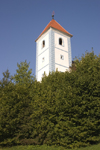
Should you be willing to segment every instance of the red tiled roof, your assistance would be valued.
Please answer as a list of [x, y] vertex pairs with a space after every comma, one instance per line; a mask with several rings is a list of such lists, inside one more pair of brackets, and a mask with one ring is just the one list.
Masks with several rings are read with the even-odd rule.
[[42, 32], [36, 40], [36, 42], [43, 33], [44, 33], [51, 27], [58, 30], [63, 32], [67, 34], [72, 37], [74, 35], [71, 34], [62, 27], [58, 22], [53, 19], [52, 19]]

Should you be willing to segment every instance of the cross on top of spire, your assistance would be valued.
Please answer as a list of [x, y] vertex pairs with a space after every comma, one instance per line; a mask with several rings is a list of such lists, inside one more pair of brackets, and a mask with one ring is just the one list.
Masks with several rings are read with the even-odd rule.
[[55, 12], [53, 10], [52, 15], [52, 19], [54, 19]]

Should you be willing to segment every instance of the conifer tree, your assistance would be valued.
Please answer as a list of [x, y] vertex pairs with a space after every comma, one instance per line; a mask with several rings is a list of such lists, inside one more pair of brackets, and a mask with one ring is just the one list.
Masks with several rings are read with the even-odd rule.
[[33, 75], [31, 75], [32, 73], [32, 69], [29, 69], [29, 63], [27, 63], [26, 59], [25, 62], [21, 62], [20, 64], [17, 63], [18, 70], [17, 68], [16, 73], [14, 76], [15, 77], [12, 77], [15, 83], [18, 83], [22, 85], [22, 84], [26, 85], [25, 84], [27, 85], [28, 83], [32, 83], [35, 79]]

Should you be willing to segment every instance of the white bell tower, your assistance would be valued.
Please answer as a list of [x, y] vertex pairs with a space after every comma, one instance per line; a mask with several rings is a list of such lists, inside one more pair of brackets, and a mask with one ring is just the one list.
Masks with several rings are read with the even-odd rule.
[[62, 27], [59, 23], [54, 20], [54, 16], [53, 14], [52, 19], [49, 23], [45, 28], [43, 31], [36, 40], [36, 77], [37, 81], [41, 81], [42, 78], [44, 74], [44, 71], [48, 76], [49, 72], [56, 71], [56, 68], [58, 71], [65, 72], [67, 70], [68, 70], [72, 63], [71, 52], [71, 44], [70, 39], [72, 36], [72, 34], [71, 34]]

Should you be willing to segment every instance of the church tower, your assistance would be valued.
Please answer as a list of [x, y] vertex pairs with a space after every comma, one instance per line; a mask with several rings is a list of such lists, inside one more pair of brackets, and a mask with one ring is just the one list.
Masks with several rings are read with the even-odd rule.
[[70, 39], [72, 36], [72, 34], [71, 34], [62, 27], [58, 22], [54, 20], [54, 16], [53, 15], [52, 19], [39, 36], [36, 40], [36, 77], [37, 81], [41, 81], [42, 78], [44, 74], [44, 71], [47, 76], [49, 73], [50, 72], [58, 70], [58, 71], [65, 72], [67, 70], [68, 70], [72, 63], [71, 52], [71, 44]]

